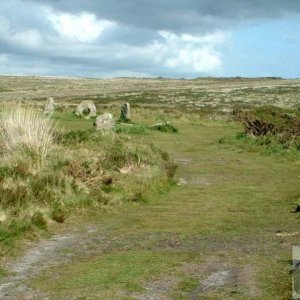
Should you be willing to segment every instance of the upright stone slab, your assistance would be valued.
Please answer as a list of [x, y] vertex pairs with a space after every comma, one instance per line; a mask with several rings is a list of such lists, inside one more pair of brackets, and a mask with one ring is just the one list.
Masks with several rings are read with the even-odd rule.
[[50, 115], [50, 117], [53, 113], [55, 108], [55, 104], [53, 98], [51, 97], [50, 96], [47, 100], [47, 101], [44, 108], [44, 114], [46, 115]]
[[129, 103], [125, 103], [122, 105], [120, 119], [122, 121], [129, 121], [131, 117], [130, 112], [130, 105]]
[[96, 129], [96, 130], [100, 131], [104, 134], [106, 134], [115, 127], [115, 121], [113, 115], [110, 113], [105, 113], [103, 114], [98, 116], [95, 121], [94, 125]]
[[84, 100], [86, 101], [83, 101], [77, 106], [75, 114], [79, 116], [84, 117], [87, 119], [88, 119], [91, 117], [95, 117], [96, 115], [96, 107], [93, 102], [89, 100]]

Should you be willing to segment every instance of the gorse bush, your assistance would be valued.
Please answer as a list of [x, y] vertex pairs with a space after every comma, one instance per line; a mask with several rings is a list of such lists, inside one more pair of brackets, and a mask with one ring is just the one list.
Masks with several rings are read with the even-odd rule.
[[0, 135], [1, 145], [5, 151], [19, 155], [24, 159], [29, 159], [39, 165], [45, 160], [49, 152], [53, 147], [53, 125], [50, 119], [31, 109], [25, 109], [21, 107], [17, 107], [16, 109], [7, 110], [1, 114], [0, 122], [1, 128]]

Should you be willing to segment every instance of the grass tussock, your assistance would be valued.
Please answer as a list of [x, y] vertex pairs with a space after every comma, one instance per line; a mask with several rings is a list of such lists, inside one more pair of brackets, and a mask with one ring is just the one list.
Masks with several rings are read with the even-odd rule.
[[23, 158], [31, 159], [34, 163], [40, 164], [45, 160], [49, 152], [53, 147], [53, 125], [50, 119], [43, 116], [32, 109], [25, 109], [19, 106], [15, 109], [8, 110], [2, 113], [0, 120], [1, 127], [0, 136], [0, 140], [3, 150]]

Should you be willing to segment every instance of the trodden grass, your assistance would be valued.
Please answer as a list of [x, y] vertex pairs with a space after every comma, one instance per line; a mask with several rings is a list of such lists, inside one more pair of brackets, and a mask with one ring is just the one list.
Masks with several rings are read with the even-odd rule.
[[74, 258], [73, 263], [50, 268], [40, 276], [30, 282], [31, 286], [49, 295], [51, 299], [288, 299], [291, 295], [291, 275], [289, 275], [292, 246], [299, 243], [299, 217], [291, 212], [295, 206], [299, 195], [300, 165], [299, 161], [292, 162], [279, 158], [249, 152], [233, 145], [218, 143], [221, 138], [233, 135], [242, 129], [238, 124], [230, 122], [199, 120], [194, 122], [178, 121], [175, 125], [180, 129], [178, 134], [169, 134], [154, 132], [150, 135], [132, 135], [132, 139], [153, 140], [161, 149], [169, 152], [179, 165], [176, 177], [179, 183], [167, 195], [159, 196], [147, 203], [125, 204], [118, 213], [110, 213], [102, 217], [86, 220], [94, 224], [105, 239], [106, 247], [99, 246], [93, 253]]

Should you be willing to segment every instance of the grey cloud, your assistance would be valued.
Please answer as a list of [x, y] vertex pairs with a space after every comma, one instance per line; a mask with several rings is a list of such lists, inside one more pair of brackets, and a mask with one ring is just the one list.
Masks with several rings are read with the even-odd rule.
[[[128, 24], [137, 27], [141, 27], [156, 30], [172, 30], [176, 32], [211, 30], [221, 26], [229, 26], [234, 24], [239, 21], [256, 20], [279, 17], [283, 16], [287, 13], [300, 13], [300, 1], [296, 0], [227, 0], [125, 0], [76, 0], [47, 0], [42, 2], [61, 10], [75, 12], [79, 12], [83, 10], [95, 13], [98, 17], [106, 19], [114, 20], [123, 24]], [[36, 0], [24, 0], [28, 2], [41, 2]]]

